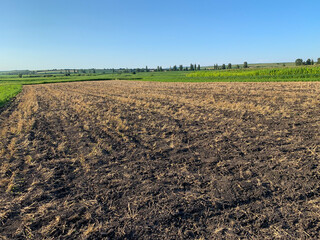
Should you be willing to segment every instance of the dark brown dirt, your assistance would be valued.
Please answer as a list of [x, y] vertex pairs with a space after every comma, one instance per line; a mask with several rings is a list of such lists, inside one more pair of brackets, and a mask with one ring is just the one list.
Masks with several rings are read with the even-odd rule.
[[0, 239], [320, 239], [320, 83], [158, 83], [115, 81], [102, 82], [75, 83], [26, 86], [11, 106], [0, 113]]

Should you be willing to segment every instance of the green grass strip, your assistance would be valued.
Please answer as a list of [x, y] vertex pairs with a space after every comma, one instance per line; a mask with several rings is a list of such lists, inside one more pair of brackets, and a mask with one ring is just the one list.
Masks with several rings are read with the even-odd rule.
[[20, 92], [21, 92], [22, 88], [22, 85], [0, 85], [0, 107], [4, 106], [7, 102], [8, 102]]

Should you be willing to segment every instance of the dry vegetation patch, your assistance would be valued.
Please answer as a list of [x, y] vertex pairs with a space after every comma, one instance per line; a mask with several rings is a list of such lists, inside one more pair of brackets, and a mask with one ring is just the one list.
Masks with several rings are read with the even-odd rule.
[[303, 239], [320, 239], [320, 113], [320, 83], [158, 83], [123, 81], [106, 81], [108, 82], [70, 83], [26, 86], [10, 107], [0, 113], [0, 237], [4, 239], [221, 239], [247, 238], [252, 239]]

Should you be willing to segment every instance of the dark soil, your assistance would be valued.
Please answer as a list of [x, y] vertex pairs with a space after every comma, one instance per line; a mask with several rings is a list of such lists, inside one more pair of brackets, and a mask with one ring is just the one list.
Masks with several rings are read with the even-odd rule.
[[26, 86], [12, 104], [0, 113], [0, 239], [320, 239], [320, 83], [157, 83], [121, 81], [71, 83]]

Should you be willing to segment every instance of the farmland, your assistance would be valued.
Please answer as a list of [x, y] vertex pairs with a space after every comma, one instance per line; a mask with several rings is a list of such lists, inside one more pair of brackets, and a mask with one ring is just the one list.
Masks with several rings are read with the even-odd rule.
[[200, 71], [187, 74], [188, 77], [210, 77], [214, 78], [233, 77], [253, 77], [257, 78], [261, 77], [264, 79], [273, 79], [274, 82], [278, 79], [287, 79], [320, 78], [320, 67], [315, 67], [303, 67], [281, 68], [257, 69], [242, 69], [230, 71], [231, 70], [217, 71]]
[[92, 81], [117, 80], [135, 80], [144, 81], [167, 82], [284, 82], [307, 81], [319, 81], [320, 77], [320, 69], [319, 65], [311, 66], [293, 67], [291, 63], [286, 63], [289, 67], [279, 67], [278, 65], [270, 64], [251, 64], [252, 67], [247, 69], [213, 70], [207, 71], [175, 71], [153, 72], [136, 72], [133, 68], [128, 72], [119, 71], [118, 73], [107, 72], [103, 71], [93, 74], [71, 74], [69, 77], [64, 75], [59, 72], [51, 71], [49, 73], [45, 71], [38, 71], [37, 74], [32, 74], [21, 76], [16, 75], [15, 72], [10, 73], [14, 75], [0, 75], [0, 106], [7, 102], [18, 93], [17, 89], [21, 89], [22, 85], [44, 84], [48, 83], [69, 82]]
[[21, 85], [11, 85], [5, 86], [7, 85], [0, 85], [0, 107], [1, 107], [20, 92], [22, 87]]
[[[320, 152], [320, 82], [239, 82], [199, 83], [128, 81], [117, 80], [37, 85], [26, 85], [16, 99], [0, 113], [0, 238], [5, 239], [234, 239], [242, 238], [255, 239], [320, 239], [320, 168], [319, 164]], [[154, 79], [163, 77], [165, 73], [145, 73]], [[184, 75], [184, 79], [201, 78]], [[140, 78], [143, 72], [134, 76]]]

